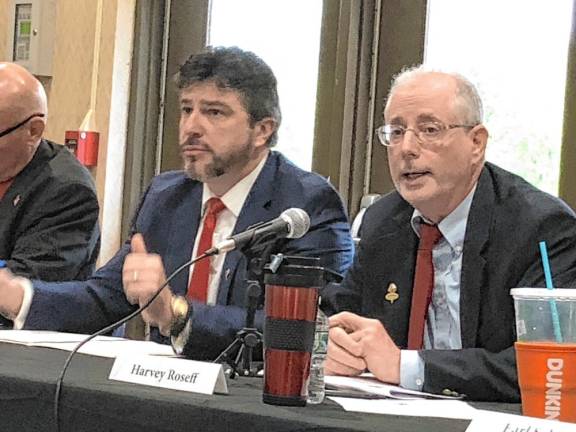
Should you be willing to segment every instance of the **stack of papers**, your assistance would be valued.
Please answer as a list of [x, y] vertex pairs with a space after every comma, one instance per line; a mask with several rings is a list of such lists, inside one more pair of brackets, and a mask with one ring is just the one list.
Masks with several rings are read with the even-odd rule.
[[363, 412], [381, 414], [447, 418], [458, 419], [472, 419], [478, 410], [456, 397], [433, 394], [406, 389], [379, 381], [371, 374], [364, 374], [358, 377], [325, 376], [326, 388], [326, 394], [332, 400], [340, 405], [347, 411]]
[[[115, 358], [121, 355], [163, 355], [172, 356], [174, 353], [171, 347], [153, 342], [147, 341], [137, 341], [114, 337], [98, 336], [83, 346], [79, 351], [81, 353], [91, 355], [111, 358]], [[27, 346], [42, 347], [71, 351], [81, 342], [90, 335], [44, 331], [16, 330], [0, 330], [0, 342], [13, 343]]]

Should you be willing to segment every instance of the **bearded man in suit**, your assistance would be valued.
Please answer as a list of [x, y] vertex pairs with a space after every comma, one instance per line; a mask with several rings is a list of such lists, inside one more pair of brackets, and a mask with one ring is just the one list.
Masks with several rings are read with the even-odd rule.
[[[332, 186], [320, 176], [300, 169], [270, 148], [275, 144], [281, 119], [275, 77], [268, 65], [252, 53], [235, 48], [210, 48], [205, 52], [192, 56], [181, 66], [177, 81], [180, 97], [179, 145], [184, 163], [184, 170], [164, 173], [154, 179], [142, 199], [133, 224], [131, 237], [114, 257], [87, 281], [56, 284], [33, 281], [33, 297], [28, 306], [15, 296], [3, 296], [10, 286], [17, 293], [16, 283], [7, 272], [0, 271], [0, 313], [10, 318], [24, 309], [29, 309], [22, 328], [92, 333], [119, 319], [149, 301], [170, 274], [183, 264], [206, 251], [206, 244], [215, 244], [258, 223], [274, 219], [287, 209], [295, 207], [303, 209], [310, 217], [310, 229], [303, 238], [280, 241], [274, 249], [288, 255], [320, 257], [320, 265], [341, 273], [351, 264], [353, 248], [348, 221], [341, 199]], [[246, 321], [247, 259], [240, 251], [235, 250], [198, 263], [176, 276], [142, 315], [151, 326], [153, 340], [168, 342], [164, 336], [171, 336], [175, 350], [196, 359], [214, 359], [234, 338]], [[255, 326], [262, 329], [263, 313], [261, 309], [256, 312]]]

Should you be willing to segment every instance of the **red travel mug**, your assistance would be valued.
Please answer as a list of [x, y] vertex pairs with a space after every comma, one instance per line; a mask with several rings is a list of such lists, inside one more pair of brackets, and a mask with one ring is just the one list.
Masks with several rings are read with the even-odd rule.
[[265, 310], [266, 316], [264, 330], [264, 381], [263, 402], [275, 405], [306, 406], [311, 354], [314, 338], [319, 289], [325, 282], [325, 270], [318, 266], [319, 258], [297, 257], [284, 257], [280, 265], [274, 272], [267, 266], [264, 278], [265, 286]]

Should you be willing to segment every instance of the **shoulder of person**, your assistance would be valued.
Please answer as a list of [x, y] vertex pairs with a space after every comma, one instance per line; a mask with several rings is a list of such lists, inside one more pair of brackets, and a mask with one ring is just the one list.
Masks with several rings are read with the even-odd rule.
[[528, 220], [532, 219], [536, 221], [540, 220], [551, 214], [556, 214], [565, 216], [572, 219], [576, 222], [576, 215], [572, 209], [561, 199], [539, 189], [521, 177], [495, 165], [490, 163], [486, 163], [486, 174], [492, 183], [494, 194], [494, 206], [497, 211], [519, 215], [524, 220]]
[[47, 188], [57, 190], [73, 188], [91, 191], [96, 197], [96, 189], [94, 180], [87, 168], [83, 166], [67, 148], [61, 145], [43, 139], [40, 144], [36, 155], [38, 162], [33, 159], [30, 174], [34, 177], [33, 182], [37, 184], [39, 190]]
[[305, 170], [297, 166], [282, 154], [276, 151], [272, 151], [270, 155], [270, 160], [266, 163], [275, 167], [276, 176], [276, 180], [282, 183], [296, 187], [301, 186], [303, 190], [308, 193], [315, 193], [319, 189], [327, 191], [335, 189], [327, 178], [317, 173]]
[[201, 182], [196, 181], [189, 178], [185, 171], [181, 170], [170, 171], [164, 172], [156, 176], [151, 180], [149, 188], [150, 192], [163, 193], [180, 188], [184, 188], [191, 187], [195, 185], [201, 185]]

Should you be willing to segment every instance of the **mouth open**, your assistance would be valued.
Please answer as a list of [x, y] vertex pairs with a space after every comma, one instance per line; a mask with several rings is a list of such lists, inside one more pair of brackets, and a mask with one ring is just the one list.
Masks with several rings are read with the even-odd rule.
[[431, 174], [431, 172], [429, 171], [410, 171], [402, 174], [402, 178], [406, 180], [411, 181], [417, 180]]

